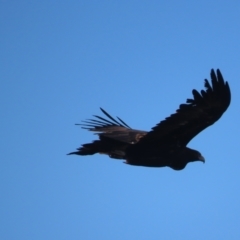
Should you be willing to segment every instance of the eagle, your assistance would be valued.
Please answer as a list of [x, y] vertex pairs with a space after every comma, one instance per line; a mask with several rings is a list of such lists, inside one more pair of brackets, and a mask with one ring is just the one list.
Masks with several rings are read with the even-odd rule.
[[71, 152], [67, 155], [92, 155], [98, 153], [107, 155], [111, 158], [125, 160], [126, 164], [137, 166], [152, 167], [169, 167], [175, 170], [181, 170], [185, 168], [188, 163], [198, 161], [205, 162], [205, 159], [199, 151], [187, 147], [188, 143], [198, 134], [205, 129], [216, 122], [223, 114], [230, 104], [231, 98], [231, 94], [228, 82], [224, 80], [219, 68], [215, 71], [212, 69], [210, 73], [211, 83], [206, 79], [204, 85], [205, 89], [200, 91], [192, 89], [193, 98], [186, 100], [186, 103], [180, 105], [176, 112], [163, 120], [155, 126], [149, 132], [140, 130], [133, 129], [127, 125], [120, 117], [114, 118], [108, 114], [104, 109], [100, 108], [105, 117], [94, 115], [95, 119], [89, 119], [80, 124], [83, 128], [96, 133], [99, 139], [92, 142], [84, 144], [74, 152]]

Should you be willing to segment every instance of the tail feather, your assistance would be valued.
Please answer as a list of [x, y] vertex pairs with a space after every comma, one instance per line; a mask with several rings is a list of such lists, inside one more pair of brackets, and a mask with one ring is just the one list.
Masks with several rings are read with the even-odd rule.
[[79, 155], [83, 155], [81, 156], [88, 155], [92, 155], [98, 153], [102, 154], [106, 154], [113, 158], [122, 159], [125, 155], [125, 150], [128, 145], [128, 144], [117, 141], [116, 140], [102, 137], [101, 138], [100, 140], [97, 140], [91, 143], [83, 144], [79, 149], [78, 147], [77, 151], [68, 153], [67, 155], [74, 155], [72, 154]]
[[82, 155], [92, 155], [98, 153], [102, 148], [103, 147], [101, 141], [97, 140], [92, 143], [83, 144], [80, 148], [77, 148], [78, 151], [68, 153], [67, 155], [73, 155], [71, 154]]

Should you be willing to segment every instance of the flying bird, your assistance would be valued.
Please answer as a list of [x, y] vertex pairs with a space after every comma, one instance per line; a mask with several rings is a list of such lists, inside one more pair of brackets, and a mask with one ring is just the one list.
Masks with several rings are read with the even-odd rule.
[[219, 119], [229, 106], [231, 99], [230, 89], [227, 81], [224, 80], [219, 69], [215, 71], [212, 69], [210, 73], [211, 79], [211, 83], [205, 78], [205, 90], [198, 91], [192, 89], [193, 99], [186, 99], [186, 103], [180, 105], [176, 112], [160, 122], [154, 127], [149, 132], [130, 128], [121, 118], [114, 118], [101, 108], [100, 108], [106, 118], [94, 115], [95, 119], [89, 119], [80, 124], [83, 128], [96, 133], [100, 139], [84, 144], [74, 152], [69, 153], [68, 155], [74, 154], [79, 155], [92, 155], [96, 153], [107, 154], [110, 158], [119, 159], [124, 159], [126, 164], [138, 166], [153, 167], [169, 167], [175, 170], [182, 170], [190, 162], [200, 161], [205, 162], [204, 158], [199, 151], [187, 147], [187, 144], [198, 134], [206, 128], [213, 124]]

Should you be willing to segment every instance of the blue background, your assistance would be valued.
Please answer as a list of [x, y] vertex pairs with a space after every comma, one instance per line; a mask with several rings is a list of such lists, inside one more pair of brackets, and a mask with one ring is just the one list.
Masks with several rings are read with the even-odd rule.
[[[240, 1], [199, 1], [136, 1], [132, 0], [112, 1], [8, 1], [0, 0], [1, 34], [0, 42], [1, 116], [0, 216], [0, 239], [40, 239], [121, 239], [240, 239], [240, 187], [239, 130], [240, 48]], [[232, 101], [228, 110], [218, 122], [200, 134], [190, 142], [189, 147], [199, 150], [206, 159], [206, 163], [191, 163], [182, 171], [177, 172], [168, 168], [156, 168], [132, 167], [102, 155], [96, 155], [88, 157], [65, 156], [83, 143], [90, 142], [98, 137], [74, 125], [94, 114], [101, 115], [99, 107], [104, 107], [111, 115], [120, 117], [133, 128], [147, 130], [175, 111], [181, 103], [192, 96], [191, 89], [203, 89], [204, 78], [209, 78], [210, 68], [220, 68], [225, 79], [229, 82], [232, 93]]]

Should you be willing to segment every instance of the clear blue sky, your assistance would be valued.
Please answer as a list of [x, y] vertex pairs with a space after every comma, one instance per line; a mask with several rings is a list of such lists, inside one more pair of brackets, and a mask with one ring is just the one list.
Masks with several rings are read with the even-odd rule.
[[[0, 220], [0, 239], [9, 240], [78, 239], [91, 240], [102, 239], [106, 240], [185, 239], [240, 239], [240, 161], [239, 157], [240, 87], [240, 1], [173, 1], [84, 1], [8, 1], [0, 0], [1, 33], [0, 44], [1, 113]], [[232, 91], [232, 102], [228, 110], [217, 123], [203, 132], [191, 141], [189, 146], [200, 151], [206, 159], [206, 163], [192, 163], [179, 172], [166, 168], [154, 169], [130, 166], [101, 155], [87, 157], [69, 156], [65, 154], [85, 143], [91, 141], [97, 137], [73, 124], [99, 113], [101, 106], [114, 116], [119, 116], [133, 128], [147, 130], [176, 110], [178, 105], [190, 97], [192, 88], [203, 89], [203, 78], [209, 78], [210, 68], [220, 68]]]

